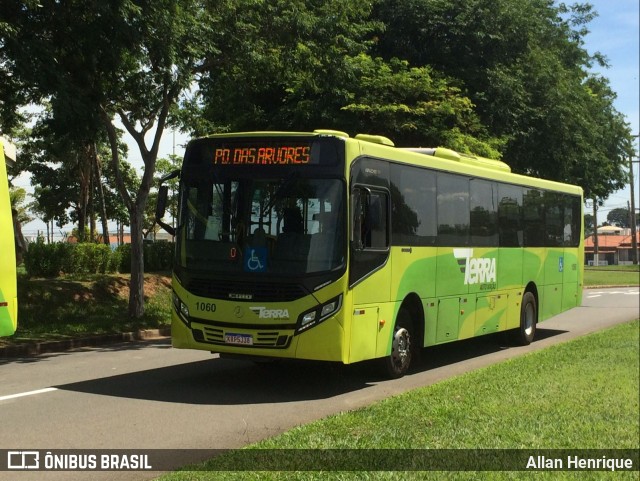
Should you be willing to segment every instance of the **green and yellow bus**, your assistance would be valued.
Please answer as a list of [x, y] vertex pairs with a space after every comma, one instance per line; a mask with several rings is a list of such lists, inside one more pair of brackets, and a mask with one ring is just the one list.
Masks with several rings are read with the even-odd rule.
[[16, 274], [15, 241], [14, 237], [13, 220], [10, 202], [6, 164], [5, 159], [15, 162], [15, 148], [0, 136], [0, 336], [8, 336], [14, 334], [17, 326], [17, 297]]
[[[400, 149], [385, 137], [360, 134], [353, 138], [341, 131], [317, 130], [311, 133], [263, 132], [214, 135], [189, 142], [181, 171], [169, 177], [180, 176], [178, 225], [175, 230], [160, 222], [176, 235], [173, 290], [172, 346], [254, 358], [291, 358], [352, 363], [376, 358], [390, 377], [404, 376], [420, 348], [507, 330], [518, 343], [527, 344], [533, 340], [538, 322], [581, 304], [583, 278], [582, 191], [579, 187], [513, 174], [505, 163], [461, 154], [442, 148]], [[161, 220], [166, 202], [166, 188], [161, 188], [156, 216]]]

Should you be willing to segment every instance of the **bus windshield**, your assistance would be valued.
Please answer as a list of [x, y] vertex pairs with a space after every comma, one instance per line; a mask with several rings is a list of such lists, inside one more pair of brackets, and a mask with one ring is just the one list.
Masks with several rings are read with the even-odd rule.
[[294, 276], [331, 271], [344, 266], [346, 253], [345, 200], [345, 185], [341, 179], [304, 177], [294, 170], [287, 169], [289, 174], [278, 178], [272, 176], [261, 178], [255, 174], [231, 175], [220, 178], [221, 172], [207, 180], [200, 178], [183, 179], [181, 189], [180, 212], [177, 253], [177, 263], [184, 268], [219, 273], [271, 274]]

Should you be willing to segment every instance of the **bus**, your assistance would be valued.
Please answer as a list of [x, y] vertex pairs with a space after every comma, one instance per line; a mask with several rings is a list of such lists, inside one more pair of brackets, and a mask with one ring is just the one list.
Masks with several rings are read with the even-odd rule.
[[17, 294], [15, 244], [12, 212], [10, 202], [6, 161], [15, 162], [15, 147], [0, 136], [0, 336], [8, 336], [14, 334], [17, 326]]
[[162, 222], [168, 191], [161, 183], [156, 215], [161, 225], [176, 236], [173, 276], [172, 345], [177, 348], [203, 349], [226, 356], [241, 356], [252, 359], [279, 358], [336, 361], [347, 364], [376, 359], [385, 374], [394, 379], [404, 375], [423, 348], [505, 330], [518, 345], [533, 341], [538, 322], [581, 304], [583, 280], [583, 195], [580, 187], [511, 173], [509, 166], [503, 162], [461, 154], [445, 148], [397, 148], [389, 138], [361, 133], [353, 137], [340, 131], [318, 130], [309, 133], [265, 132], [218, 134], [193, 140], [187, 146], [182, 167], [165, 179], [180, 177], [178, 221], [175, 229]]

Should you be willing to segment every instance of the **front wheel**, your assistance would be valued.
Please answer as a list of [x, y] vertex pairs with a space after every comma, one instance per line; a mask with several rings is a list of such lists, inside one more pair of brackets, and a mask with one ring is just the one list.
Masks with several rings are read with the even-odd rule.
[[400, 308], [394, 329], [391, 351], [390, 355], [381, 360], [384, 374], [393, 380], [404, 376], [407, 372], [410, 366], [412, 358], [412, 325], [409, 311], [405, 308]]
[[532, 292], [526, 292], [523, 297], [521, 307], [520, 324], [519, 328], [512, 331], [511, 336], [513, 342], [518, 345], [529, 345], [534, 339], [536, 331], [537, 317], [537, 304], [536, 299]]

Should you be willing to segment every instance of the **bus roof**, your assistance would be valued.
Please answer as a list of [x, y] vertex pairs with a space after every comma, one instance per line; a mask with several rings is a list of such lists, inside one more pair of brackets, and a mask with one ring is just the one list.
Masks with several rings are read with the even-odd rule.
[[359, 155], [368, 155], [389, 160], [395, 162], [404, 163], [467, 175], [475, 175], [482, 178], [555, 191], [559, 191], [582, 196], [583, 192], [582, 188], [575, 185], [512, 173], [508, 164], [501, 161], [459, 153], [453, 150], [441, 147], [432, 148], [416, 147], [397, 148], [390, 139], [379, 135], [359, 134], [353, 137], [346, 133], [341, 131], [327, 129], [318, 129], [310, 132], [264, 131], [224, 133], [208, 135], [204, 138], [259, 137], [277, 137], [281, 136], [298, 137], [324, 137], [328, 136], [343, 139], [354, 147], [354, 152], [359, 152]]

